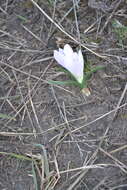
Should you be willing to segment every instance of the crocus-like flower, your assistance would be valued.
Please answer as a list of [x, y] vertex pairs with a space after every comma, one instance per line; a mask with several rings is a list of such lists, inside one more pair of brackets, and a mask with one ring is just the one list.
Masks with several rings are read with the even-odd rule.
[[71, 47], [69, 46], [71, 45], [66, 44], [64, 47], [64, 49], [59, 48], [58, 52], [56, 49], [54, 52], [54, 57], [57, 62], [71, 73], [75, 78], [78, 82], [78, 83], [82, 84], [83, 80], [84, 63], [83, 56], [81, 50], [78, 51], [78, 53], [74, 52], [73, 51]]

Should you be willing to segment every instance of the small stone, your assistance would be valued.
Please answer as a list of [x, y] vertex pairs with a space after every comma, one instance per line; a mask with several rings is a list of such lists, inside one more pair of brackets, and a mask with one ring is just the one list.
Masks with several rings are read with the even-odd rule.
[[87, 88], [83, 88], [82, 91], [82, 93], [86, 95], [87, 97], [91, 95], [91, 93], [89, 89]]

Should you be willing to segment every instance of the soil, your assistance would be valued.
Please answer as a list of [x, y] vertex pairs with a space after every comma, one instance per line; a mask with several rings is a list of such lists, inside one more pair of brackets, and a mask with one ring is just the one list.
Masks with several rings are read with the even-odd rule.
[[[35, 6], [30, 0], [1, 0], [0, 3], [0, 127], [0, 190], [74, 190], [127, 190], [127, 184], [127, 91], [126, 87], [127, 83], [127, 31], [122, 40], [122, 45], [120, 41], [117, 31], [113, 28], [112, 21], [117, 20], [126, 27], [127, 9], [127, 1], [121, 0], [117, 1], [75, 0], [56, 0], [36, 0]], [[78, 28], [80, 32], [80, 38], [81, 44], [93, 51], [93, 53], [82, 47], [83, 54], [92, 66], [105, 66], [104, 69], [100, 70], [93, 74], [88, 83], [91, 95], [87, 97], [78, 87], [70, 86], [51, 85], [46, 81], [53, 80], [63, 81], [69, 78], [65, 73], [58, 70], [59, 67], [53, 57], [53, 50], [67, 43], [76, 49], [80, 46], [63, 31], [65, 31], [76, 40], [79, 41], [79, 35]], [[47, 18], [44, 13], [61, 26], [63, 32]]]

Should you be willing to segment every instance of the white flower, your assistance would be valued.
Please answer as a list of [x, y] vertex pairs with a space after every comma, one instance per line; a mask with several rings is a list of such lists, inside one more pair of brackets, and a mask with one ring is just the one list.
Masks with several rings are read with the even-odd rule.
[[79, 83], [82, 83], [83, 82], [83, 78], [84, 64], [83, 56], [81, 50], [78, 51], [78, 53], [74, 52], [73, 51], [71, 47], [69, 46], [71, 45], [66, 44], [64, 47], [64, 49], [59, 48], [58, 52], [56, 49], [54, 52], [54, 57], [57, 62], [71, 73]]

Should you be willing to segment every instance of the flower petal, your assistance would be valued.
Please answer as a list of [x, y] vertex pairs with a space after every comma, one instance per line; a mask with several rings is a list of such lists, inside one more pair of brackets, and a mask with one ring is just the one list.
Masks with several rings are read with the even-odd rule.
[[83, 77], [82, 78], [83, 74], [83, 70], [82, 66], [80, 66], [78, 55], [77, 53], [73, 53], [73, 55], [71, 56], [65, 56], [64, 60], [65, 64], [65, 68], [76, 78], [77, 81], [80, 77], [81, 80]]
[[60, 50], [60, 52], [55, 50], [54, 51], [54, 57], [57, 62], [64, 67], [65, 67], [64, 59], [64, 55], [63, 52], [62, 54]]
[[68, 44], [67, 43], [64, 47], [64, 50], [65, 56], [72, 56], [73, 55], [73, 51], [70, 45]]
[[60, 48], [59, 49], [59, 53], [63, 54], [64, 56], [64, 50]]
[[83, 77], [84, 63], [82, 59], [80, 59], [78, 54], [76, 53], [74, 53], [73, 56], [73, 73], [75, 77], [78, 81], [80, 83], [82, 83]]
[[80, 51], [79, 49], [78, 54], [80, 65], [81, 63], [84, 67], [84, 58], [83, 57], [81, 49]]

